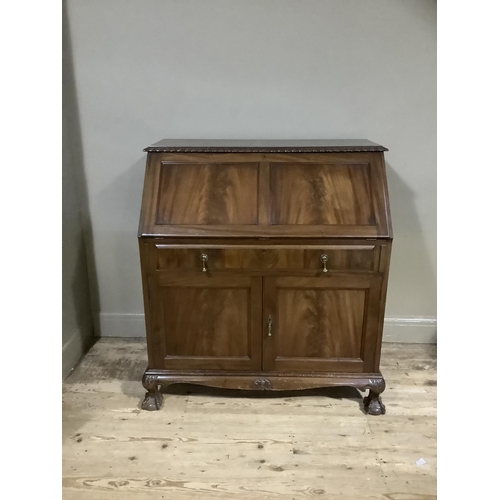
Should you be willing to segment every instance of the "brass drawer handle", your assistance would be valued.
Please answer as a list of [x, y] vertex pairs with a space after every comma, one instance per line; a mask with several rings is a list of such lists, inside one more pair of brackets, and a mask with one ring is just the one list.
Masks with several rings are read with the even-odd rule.
[[322, 254], [320, 258], [320, 260], [323, 265], [323, 271], [324, 273], [328, 272], [327, 265], [328, 260], [328, 256], [326, 254]]
[[207, 268], [208, 256], [207, 254], [203, 254], [201, 255], [202, 267], [202, 272], [207, 272]]

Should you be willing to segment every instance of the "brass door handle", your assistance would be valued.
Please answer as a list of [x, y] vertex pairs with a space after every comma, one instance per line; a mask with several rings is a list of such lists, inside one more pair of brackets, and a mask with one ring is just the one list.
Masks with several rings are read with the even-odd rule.
[[272, 319], [271, 315], [269, 315], [267, 323], [268, 331], [267, 335], [270, 337], [272, 336]]
[[208, 256], [207, 254], [203, 254], [201, 255], [202, 267], [202, 272], [207, 272], [207, 268]]
[[328, 272], [327, 265], [328, 260], [328, 256], [326, 254], [322, 254], [320, 258], [320, 260], [323, 265], [323, 271], [324, 273]]

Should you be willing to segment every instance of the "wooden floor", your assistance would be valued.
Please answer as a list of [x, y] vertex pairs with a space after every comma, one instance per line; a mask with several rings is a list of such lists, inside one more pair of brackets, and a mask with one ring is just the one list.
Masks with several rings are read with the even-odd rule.
[[[162, 411], [149, 412], [139, 409], [144, 392], [140, 380], [147, 363], [145, 341], [141, 339], [102, 339], [97, 342], [63, 386], [63, 500], [222, 499], [293, 499], [312, 498], [358, 500], [366, 499], [401, 500], [425, 500], [436, 499], [436, 347], [424, 344], [384, 344], [382, 355], [382, 370], [388, 386], [382, 397], [388, 411], [385, 416], [366, 416], [361, 409], [361, 393], [353, 389], [324, 389], [270, 394], [219, 390], [190, 386], [173, 386], [165, 397]], [[420, 459], [426, 460], [422, 466], [415, 463]]]

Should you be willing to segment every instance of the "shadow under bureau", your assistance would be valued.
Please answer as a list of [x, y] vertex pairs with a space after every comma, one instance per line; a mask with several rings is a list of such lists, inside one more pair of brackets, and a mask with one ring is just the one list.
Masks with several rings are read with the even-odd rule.
[[386, 413], [380, 397], [385, 387], [379, 364], [392, 236], [383, 147], [366, 140], [290, 141], [253, 141], [163, 140], [146, 148], [147, 160], [139, 233], [149, 363], [142, 382], [147, 391], [142, 407], [152, 411], [162, 407], [162, 388], [174, 383], [190, 383], [222, 388], [270, 390], [283, 390], [333, 386], [349, 386], [370, 391], [363, 401], [367, 412], [376, 415]]

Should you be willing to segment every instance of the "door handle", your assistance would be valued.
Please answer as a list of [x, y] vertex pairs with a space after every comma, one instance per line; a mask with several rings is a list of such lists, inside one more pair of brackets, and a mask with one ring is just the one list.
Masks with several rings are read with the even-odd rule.
[[208, 255], [203, 253], [200, 258], [202, 262], [202, 272], [207, 272], [207, 269]]
[[320, 260], [323, 266], [323, 271], [324, 273], [328, 272], [327, 265], [328, 260], [328, 256], [326, 254], [322, 254], [320, 257]]
[[272, 316], [270, 315], [268, 316], [267, 325], [267, 332], [268, 337], [271, 337], [272, 335]]

